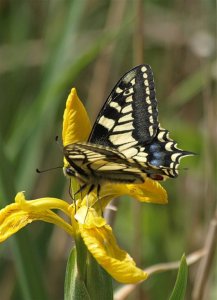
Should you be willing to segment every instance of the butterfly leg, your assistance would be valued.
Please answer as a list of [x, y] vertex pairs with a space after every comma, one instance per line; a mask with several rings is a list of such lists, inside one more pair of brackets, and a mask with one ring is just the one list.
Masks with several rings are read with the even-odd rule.
[[94, 190], [95, 185], [93, 184], [91, 184], [87, 193], [87, 206], [89, 209], [89, 204], [88, 197], [90, 193]]
[[90, 194], [94, 189], [95, 185], [93, 183], [92, 186], [91, 184], [87, 194]]
[[99, 183], [97, 186], [97, 197], [99, 200], [99, 195], [101, 187]]
[[89, 198], [88, 200], [89, 195], [94, 189], [95, 186], [92, 184], [92, 186], [91, 184], [87, 193], [87, 207], [89, 210]]
[[101, 186], [99, 183], [96, 187], [96, 201], [95, 199], [94, 203], [92, 203], [91, 207], [95, 207], [93, 206], [97, 203], [99, 203], [99, 206], [102, 217], [103, 215], [103, 211], [101, 203], [100, 194]]
[[101, 214], [103, 217], [103, 211], [100, 198], [99, 197], [101, 187], [99, 183], [97, 186], [97, 200], [99, 203]]
[[76, 207], [75, 198], [75, 194], [72, 193], [72, 182], [70, 178], [69, 189], [69, 194], [73, 201], [75, 206], [75, 213], [76, 211]]
[[[80, 188], [75, 192], [74, 196], [78, 194], [78, 193], [82, 193], [82, 192], [87, 186], [87, 184], [82, 184], [84, 185], [80, 186]], [[81, 194], [81, 196], [82, 196], [82, 195]]]
[[[86, 195], [86, 203], [87, 209], [86, 214], [84, 219], [85, 221], [88, 213], [89, 207], [89, 195], [93, 190], [95, 186], [93, 184], [91, 185], [90, 185], [89, 189]], [[85, 184], [85, 188], [87, 185], [88, 184]], [[82, 187], [83, 189], [83, 186]]]
[[73, 201], [75, 209], [75, 214], [76, 212], [76, 201], [75, 196], [82, 190], [80, 189], [86, 188], [82, 186], [81, 188], [80, 186], [80, 188], [77, 192], [73, 193], [72, 190], [73, 192], [72, 185], [72, 180], [70, 180], [69, 189], [69, 194]]
[[70, 179], [69, 192], [70, 196], [72, 199], [74, 203], [75, 207], [75, 214], [76, 212], [76, 201], [75, 196], [80, 193], [81, 193], [81, 199], [82, 197], [82, 192], [87, 186], [87, 184], [84, 184], [81, 186], [80, 187], [76, 192], [72, 194], [72, 182]]

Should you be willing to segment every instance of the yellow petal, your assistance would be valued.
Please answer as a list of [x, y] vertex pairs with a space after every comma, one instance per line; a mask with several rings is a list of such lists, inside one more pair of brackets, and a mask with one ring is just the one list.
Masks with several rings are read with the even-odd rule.
[[135, 263], [131, 257], [123, 250], [119, 248], [117, 244], [111, 228], [109, 225], [101, 226], [103, 227], [88, 228], [84, 225], [80, 225], [80, 232], [83, 239], [88, 249], [100, 265], [116, 280], [122, 283], [136, 283], [147, 278], [148, 274], [142, 270], [136, 267]]
[[77, 211], [74, 217], [79, 223], [85, 226], [85, 228], [90, 228], [101, 227], [105, 225], [106, 223], [105, 219], [98, 215], [97, 211], [94, 209], [90, 207], [83, 205]]
[[133, 197], [142, 202], [156, 203], [159, 204], [167, 204], [168, 202], [168, 196], [166, 191], [159, 182], [148, 178], [146, 178], [145, 182], [142, 184], [137, 184], [139, 185], [133, 184], [128, 184], [127, 186], [128, 190], [127, 194]]
[[67, 100], [63, 118], [63, 128], [62, 132], [63, 146], [78, 142], [86, 141], [90, 133], [91, 129], [91, 124], [87, 113], [82, 103], [78, 97], [75, 88], [72, 88], [71, 92], [69, 95]]
[[11, 204], [5, 207], [4, 209], [0, 210], [0, 242], [5, 240], [12, 235], [30, 223], [37, 220], [43, 220], [43, 221], [55, 224], [62, 228], [68, 233], [73, 236], [74, 230], [72, 226], [70, 225], [55, 213], [48, 208], [50, 205], [50, 208], [55, 208], [65, 210], [63, 202], [65, 201], [59, 199], [60, 202], [58, 204], [58, 199], [54, 198], [44, 198], [30, 201], [26, 201], [23, 193], [18, 193], [15, 199], [16, 203]]
[[142, 202], [154, 203], [161, 204], [166, 204], [168, 203], [168, 199], [166, 190], [162, 187], [160, 183], [151, 179], [147, 178], [143, 184], [107, 184], [103, 186], [102, 187], [100, 193], [100, 198], [102, 198], [103, 208], [112, 198], [124, 195], [128, 195]]

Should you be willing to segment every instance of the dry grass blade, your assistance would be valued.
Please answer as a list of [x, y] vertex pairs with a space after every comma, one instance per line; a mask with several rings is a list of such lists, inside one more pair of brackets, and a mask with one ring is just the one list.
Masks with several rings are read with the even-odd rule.
[[[157, 264], [145, 269], [144, 271], [148, 273], [149, 273], [150, 276], [156, 273], [158, 273], [176, 269], [180, 268], [179, 267], [180, 262], [178, 261], [174, 262]], [[130, 284], [126, 285], [121, 288], [115, 293], [114, 298], [116, 300], [123, 300], [127, 297], [138, 287], [140, 283], [136, 284]], [[199, 260], [206, 255], [206, 251], [203, 249], [199, 249], [201, 250], [196, 251], [191, 254], [187, 256], [187, 264], [190, 265], [194, 264], [195, 263]]]
[[206, 289], [205, 288], [208, 281], [210, 272], [214, 258], [216, 252], [217, 236], [217, 219], [213, 219], [210, 223], [210, 224], [207, 237], [205, 243], [205, 248], [207, 253], [201, 261], [199, 266], [198, 268], [197, 275], [195, 279], [195, 284], [194, 286], [192, 299], [195, 300], [202, 300]]

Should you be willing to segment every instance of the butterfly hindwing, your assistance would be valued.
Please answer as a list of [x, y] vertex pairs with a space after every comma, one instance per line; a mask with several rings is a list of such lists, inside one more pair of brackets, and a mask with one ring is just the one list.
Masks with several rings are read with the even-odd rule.
[[[178, 148], [176, 141], [175, 141], [169, 137], [169, 131], [159, 126], [156, 135], [152, 141], [152, 142], [141, 147], [138, 147], [138, 153], [132, 157], [134, 159], [140, 162], [148, 163], [152, 166], [154, 166], [162, 170], [164, 175], [164, 178], [169, 177], [173, 178], [178, 176], [178, 170], [180, 159], [186, 156], [194, 154], [192, 152], [184, 151]], [[151, 177], [154, 179], [154, 176]]]
[[73, 175], [85, 183], [87, 178], [91, 184], [100, 183], [104, 181], [122, 183], [142, 183], [147, 176], [150, 177], [155, 176], [160, 174], [163, 175], [163, 171], [159, 171], [157, 167], [152, 166], [148, 163], [142, 163], [142, 164], [137, 161], [132, 159], [128, 159], [120, 152], [110, 148], [99, 145], [90, 144], [86, 143], [78, 143], [69, 145], [64, 148], [64, 154], [67, 159], [69, 163], [69, 167], [66, 168], [66, 173], [69, 175]]

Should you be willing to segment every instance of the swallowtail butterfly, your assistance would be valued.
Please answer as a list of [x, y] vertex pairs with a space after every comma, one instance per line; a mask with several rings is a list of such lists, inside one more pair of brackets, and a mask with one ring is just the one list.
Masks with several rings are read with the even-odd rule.
[[119, 183], [140, 183], [144, 182], [146, 177], [156, 180], [163, 180], [169, 177], [173, 178], [177, 176], [180, 159], [193, 153], [177, 149], [176, 142], [169, 137], [169, 132], [160, 126], [158, 119], [158, 111], [152, 70], [149, 65], [139, 65], [129, 71], [120, 79], [111, 92], [100, 112], [96, 120], [91, 133], [87, 142], [71, 144], [64, 147], [64, 155], [69, 164], [65, 169], [65, 173], [70, 176], [76, 177], [83, 187], [89, 185], [91, 190], [95, 187], [100, 187], [104, 182]]

